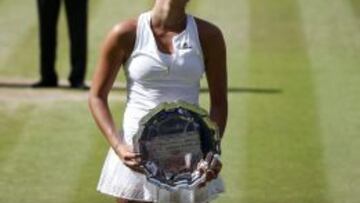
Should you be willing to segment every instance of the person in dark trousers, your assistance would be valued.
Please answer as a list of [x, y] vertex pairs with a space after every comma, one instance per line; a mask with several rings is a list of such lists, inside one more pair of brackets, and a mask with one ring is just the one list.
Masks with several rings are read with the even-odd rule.
[[[40, 54], [40, 69], [41, 77], [40, 81], [34, 84], [33, 87], [54, 87], [58, 86], [58, 79], [55, 67], [57, 40], [57, 22], [58, 22], [61, 0], [37, 0], [39, 18]], [[64, 0], [71, 46], [70, 48], [71, 52], [71, 70], [69, 78], [70, 86], [73, 88], [78, 88], [82, 89], [87, 88], [84, 82], [86, 72], [87, 42], [87, 14], [88, 0]]]

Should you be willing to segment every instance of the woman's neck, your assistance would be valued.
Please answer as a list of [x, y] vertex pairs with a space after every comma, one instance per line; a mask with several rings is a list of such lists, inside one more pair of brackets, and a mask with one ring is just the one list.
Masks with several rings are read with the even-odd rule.
[[185, 1], [160, 0], [159, 0], [157, 0], [152, 10], [151, 15], [151, 21], [152, 27], [161, 29], [170, 30], [183, 30], [186, 25], [186, 16], [185, 9], [186, 3], [184, 3]]

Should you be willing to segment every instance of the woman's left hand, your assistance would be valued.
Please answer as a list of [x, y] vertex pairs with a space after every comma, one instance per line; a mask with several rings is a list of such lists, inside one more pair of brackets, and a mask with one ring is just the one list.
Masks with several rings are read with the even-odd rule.
[[212, 181], [210, 180], [216, 179], [222, 168], [222, 163], [218, 154], [215, 154], [211, 152], [209, 152], [206, 157], [199, 165], [199, 169], [202, 174], [206, 173], [205, 174], [205, 179], [206, 181], [199, 186], [202, 187], [206, 185], [206, 183]]

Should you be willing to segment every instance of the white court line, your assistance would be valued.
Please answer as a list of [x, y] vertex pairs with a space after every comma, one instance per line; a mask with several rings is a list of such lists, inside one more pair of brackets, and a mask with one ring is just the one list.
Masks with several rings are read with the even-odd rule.
[[[87, 101], [89, 92], [88, 91], [76, 90], [60, 88], [44, 88], [36, 89], [30, 88], [30, 84], [34, 83], [34, 80], [26, 79], [18, 77], [18, 78], [0, 78], [0, 84], [19, 85], [29, 86], [29, 87], [15, 88], [0, 87], [0, 102], [4, 102], [19, 103], [24, 102], [26, 103], [33, 102], [37, 103], [42, 102], [72, 101], [85, 102]], [[126, 100], [126, 91], [125, 93], [113, 91], [111, 92], [109, 97], [110, 101], [114, 101], [125, 102]], [[119, 88], [124, 89], [126, 88], [124, 84], [116, 82], [114, 85], [114, 88]], [[67, 81], [63, 80], [59, 82], [62, 87], [68, 87]], [[85, 83], [91, 85], [91, 82], [88, 81]]]

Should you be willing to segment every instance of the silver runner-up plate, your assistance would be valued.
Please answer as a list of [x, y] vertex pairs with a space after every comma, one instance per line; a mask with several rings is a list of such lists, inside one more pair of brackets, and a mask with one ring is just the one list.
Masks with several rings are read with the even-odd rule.
[[162, 103], [152, 110], [140, 120], [139, 128], [134, 138], [138, 150], [142, 157], [142, 166], [148, 181], [161, 188], [171, 191], [175, 191], [179, 189], [187, 189], [192, 190], [205, 181], [205, 174], [200, 172], [199, 167], [208, 153], [220, 154], [220, 140], [218, 128], [215, 123], [211, 121], [207, 112], [198, 106], [181, 101], [169, 103]]

